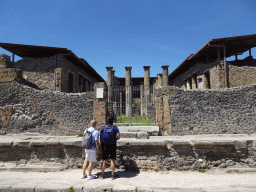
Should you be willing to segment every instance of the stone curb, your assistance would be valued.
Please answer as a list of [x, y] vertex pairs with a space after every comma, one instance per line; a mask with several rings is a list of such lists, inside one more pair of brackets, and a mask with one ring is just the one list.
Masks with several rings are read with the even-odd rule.
[[[130, 185], [116, 184], [117, 185], [103, 186], [96, 186], [93, 188], [88, 188], [85, 186], [72, 186], [76, 192], [167, 192], [165, 191], [172, 192], [226, 192], [230, 192], [234, 191], [235, 192], [254, 191], [256, 190], [256, 186], [255, 185], [241, 186], [219, 186], [215, 187], [195, 188], [143, 188]], [[71, 186], [65, 185], [55, 184], [57, 185], [38, 185], [34, 186], [25, 184], [19, 184], [15, 185], [0, 185], [0, 191], [3, 192], [58, 192], [68, 192], [71, 187]]]
[[249, 173], [256, 172], [256, 168], [229, 168], [225, 171], [228, 173], [248, 173], [251, 172]]

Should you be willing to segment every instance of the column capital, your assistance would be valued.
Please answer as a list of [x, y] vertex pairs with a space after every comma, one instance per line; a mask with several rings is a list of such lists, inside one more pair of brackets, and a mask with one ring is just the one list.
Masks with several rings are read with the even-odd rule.
[[168, 69], [169, 65], [162, 65], [161, 68], [165, 69], [163, 70]]
[[128, 71], [132, 69], [132, 67], [130, 66], [125, 66], [126, 71]]
[[107, 71], [112, 71], [113, 67], [112, 66], [108, 66], [106, 67]]
[[148, 69], [152, 66], [143, 66], [144, 70], [150, 70]]
[[159, 77], [163, 76], [162, 75], [161, 73], [156, 75]]

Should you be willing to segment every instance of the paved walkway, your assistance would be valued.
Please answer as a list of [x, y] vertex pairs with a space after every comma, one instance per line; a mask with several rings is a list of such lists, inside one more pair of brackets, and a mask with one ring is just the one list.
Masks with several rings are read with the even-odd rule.
[[[111, 181], [110, 174], [110, 170], [108, 169], [105, 174], [106, 178], [102, 180], [98, 179], [90, 180], [80, 178], [81, 174], [81, 169], [76, 169], [74, 170], [69, 170], [61, 172], [18, 172], [4, 171], [0, 173], [0, 191], [8, 191], [7, 189], [13, 189], [9, 191], [14, 191], [17, 189], [27, 191], [46, 191], [44, 190], [53, 191], [67, 191], [72, 185], [75, 191], [144, 191], [161, 192], [159, 191], [194, 192], [237, 192], [256, 191], [256, 172], [246, 173], [226, 173], [226, 169], [219, 170], [219, 169], [207, 171], [206, 173], [200, 173], [196, 171], [186, 171], [182, 172], [174, 171], [163, 172], [147, 171], [136, 172], [122, 171], [117, 171], [119, 178]], [[93, 175], [99, 173], [99, 170], [93, 169]]]

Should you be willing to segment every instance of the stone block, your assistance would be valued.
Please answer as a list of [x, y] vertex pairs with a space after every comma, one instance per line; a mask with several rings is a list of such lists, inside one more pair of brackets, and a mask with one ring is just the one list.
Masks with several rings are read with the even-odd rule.
[[34, 192], [35, 190], [35, 186], [31, 186], [23, 184], [19, 184], [11, 186], [11, 189], [10, 187], [9, 192]]
[[49, 184], [47, 185], [43, 185], [42, 187], [42, 185], [38, 187], [35, 188], [34, 192], [65, 192], [69, 191], [70, 187], [70, 186], [63, 184], [64, 185], [56, 184]]
[[136, 186], [130, 185], [121, 184], [118, 184], [114, 185], [114, 186], [112, 190], [114, 192], [121, 192], [119, 191], [126, 192], [135, 191], [136, 190]]
[[137, 135], [138, 138], [143, 139], [148, 139], [149, 137], [148, 133], [146, 132], [138, 132]]
[[1, 142], [0, 140], [0, 145], [1, 147], [6, 146], [12, 146], [13, 142], [14, 141], [8, 140], [10, 141], [3, 141]]
[[138, 187], [137, 190], [139, 192], [153, 192], [153, 189], [151, 188], [146, 188]]
[[6, 135], [6, 131], [0, 130], [0, 135]]
[[246, 148], [246, 141], [240, 141], [236, 140], [235, 142], [234, 140], [234, 144], [235, 148]]
[[0, 187], [0, 191], [3, 192], [9, 192], [9, 190], [11, 186], [9, 185], [2, 185], [1, 183]]
[[121, 139], [122, 138], [136, 138], [137, 136], [137, 132], [120, 132]]
[[13, 146], [28, 147], [30, 147], [30, 142], [28, 141], [16, 141], [13, 143]]

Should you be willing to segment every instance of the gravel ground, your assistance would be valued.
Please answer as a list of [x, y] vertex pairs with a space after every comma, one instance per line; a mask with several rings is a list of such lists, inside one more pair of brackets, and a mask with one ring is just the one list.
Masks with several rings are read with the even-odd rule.
[[[0, 177], [0, 185], [15, 185], [19, 184], [28, 185], [62, 185], [77, 186], [86, 185], [88, 187], [102, 186], [106, 186], [120, 184], [130, 185], [138, 187], [157, 188], [198, 188], [236, 185], [245, 186], [256, 185], [256, 173], [245, 173], [241, 174], [237, 173], [225, 173], [225, 170], [219, 170], [211, 171], [204, 173], [200, 173], [195, 171], [177, 172], [179, 171], [157, 172], [152, 171], [130, 172], [126, 171], [122, 172], [121, 171], [117, 171], [120, 177], [115, 180], [110, 180], [110, 169], [105, 174], [106, 178], [103, 180], [96, 179], [94, 180], [80, 179], [81, 173], [81, 169], [76, 169], [74, 170], [69, 170], [61, 172], [15, 172], [5, 171], [1, 172]], [[98, 170], [93, 170], [93, 175], [100, 171]]]

